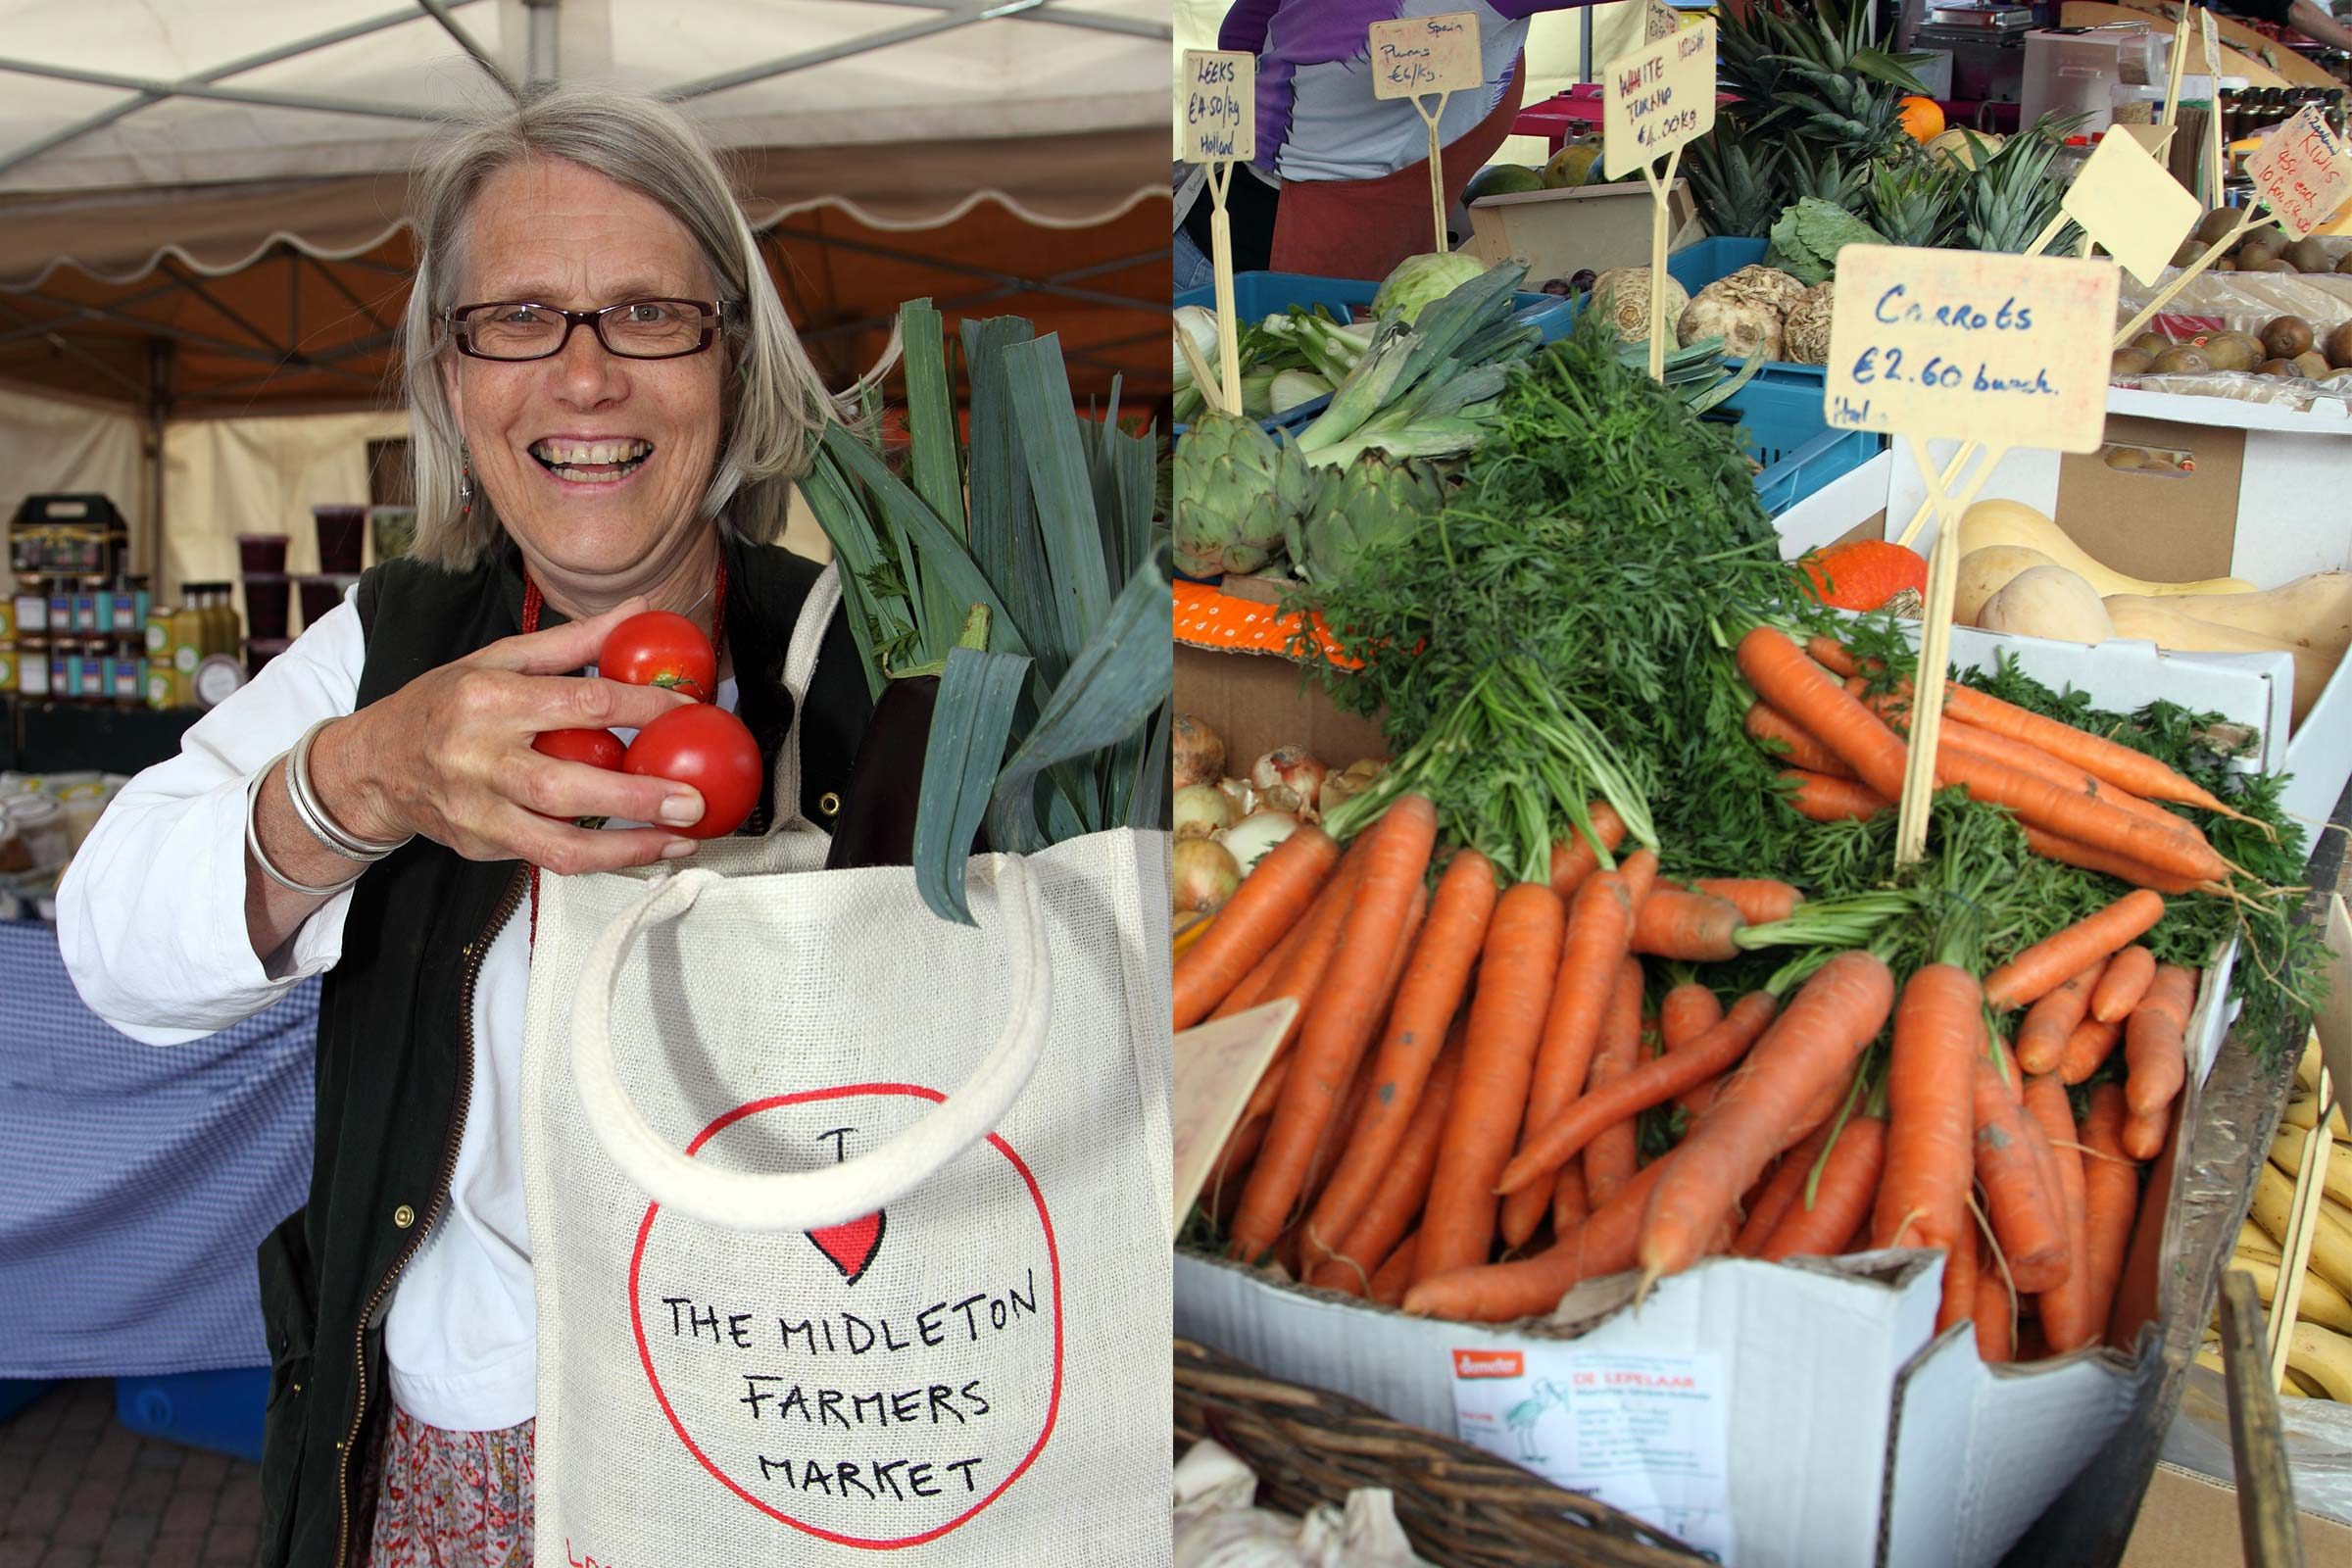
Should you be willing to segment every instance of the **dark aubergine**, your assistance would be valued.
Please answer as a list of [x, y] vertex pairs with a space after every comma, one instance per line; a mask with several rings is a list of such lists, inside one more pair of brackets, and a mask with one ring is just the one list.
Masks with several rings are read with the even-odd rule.
[[[835, 822], [825, 869], [912, 864], [915, 826], [928, 739], [941, 679], [933, 675], [910, 675], [890, 679], [877, 703], [858, 751], [840, 813]], [[987, 852], [985, 828], [975, 835], [974, 854]]]

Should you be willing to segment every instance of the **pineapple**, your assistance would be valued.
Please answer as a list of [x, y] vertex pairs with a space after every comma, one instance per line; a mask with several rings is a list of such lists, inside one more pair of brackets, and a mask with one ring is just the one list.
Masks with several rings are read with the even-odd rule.
[[1813, 197], [1839, 207], [1859, 217], [1863, 215], [1868, 169], [1864, 164], [1846, 162], [1834, 146], [1811, 149], [1801, 142], [1792, 144], [1784, 165], [1784, 200], [1790, 205], [1803, 197]]
[[1685, 165], [1707, 224], [1715, 234], [1764, 238], [1784, 204], [1782, 158], [1770, 144], [1709, 137], [1691, 145]]
[[1880, 166], [1870, 178], [1869, 207], [1874, 225], [1892, 244], [1917, 247], [1944, 247], [1956, 237], [1959, 225], [1957, 177], [1953, 172], [1915, 157]]
[[1967, 247], [1981, 251], [2022, 254], [2060, 213], [2064, 187], [2048, 173], [2060, 142], [2036, 126], [2036, 132], [2016, 136], [1967, 173], [1962, 189], [1961, 207]]

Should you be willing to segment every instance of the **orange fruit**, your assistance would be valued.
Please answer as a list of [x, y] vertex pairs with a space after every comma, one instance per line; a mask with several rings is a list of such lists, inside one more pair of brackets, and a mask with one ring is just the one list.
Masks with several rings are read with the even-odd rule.
[[1944, 115], [1936, 102], [1925, 96], [1909, 95], [1899, 100], [1899, 118], [1902, 127], [1916, 142], [1925, 143], [1945, 130]]

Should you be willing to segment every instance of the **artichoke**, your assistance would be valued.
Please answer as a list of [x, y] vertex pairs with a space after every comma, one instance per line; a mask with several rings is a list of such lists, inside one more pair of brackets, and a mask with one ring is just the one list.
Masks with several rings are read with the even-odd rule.
[[1291, 445], [1279, 443], [1251, 418], [1211, 413], [1193, 425], [1177, 444], [1175, 456], [1172, 530], [1176, 568], [1195, 577], [1252, 572], [1264, 568], [1284, 542], [1288, 525], [1307, 504], [1315, 483], [1303, 457]]
[[1395, 463], [1368, 451], [1344, 466], [1320, 469], [1312, 505], [1291, 524], [1286, 541], [1298, 575], [1311, 583], [1327, 583], [1344, 578], [1355, 570], [1365, 555], [1375, 547], [1411, 532], [1444, 504], [1445, 486], [1436, 465], [1420, 461]]

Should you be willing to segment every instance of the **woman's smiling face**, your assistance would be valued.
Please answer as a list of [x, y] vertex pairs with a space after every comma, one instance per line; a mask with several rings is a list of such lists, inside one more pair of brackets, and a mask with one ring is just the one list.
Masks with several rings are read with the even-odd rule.
[[[696, 514], [713, 468], [720, 434], [722, 349], [653, 362], [614, 357], [583, 323], [552, 359], [496, 363], [449, 351], [443, 372], [470, 457], [472, 479], [539, 572], [578, 591], [637, 591], [673, 571], [710, 527]], [[466, 232], [458, 303], [517, 301], [590, 311], [643, 297], [714, 301], [714, 281], [686, 228], [658, 203], [581, 166], [546, 158], [508, 167], [486, 179], [474, 201]]]

